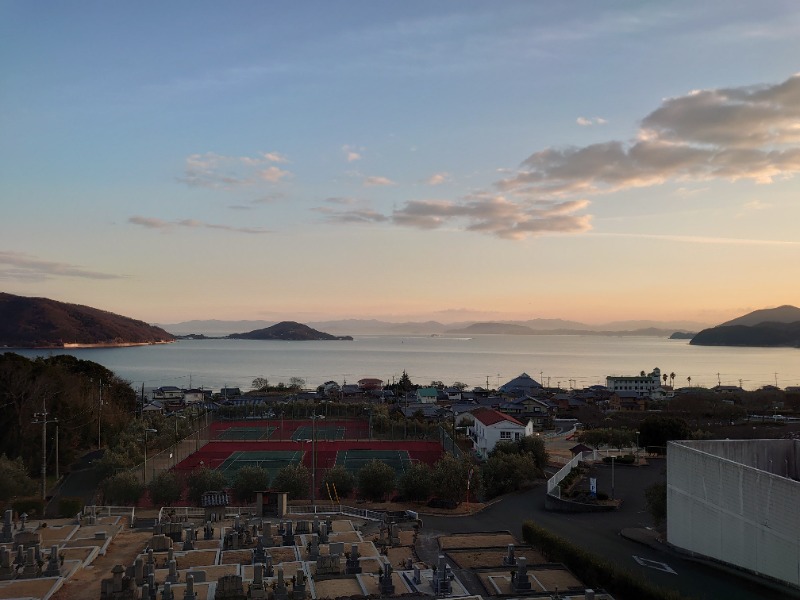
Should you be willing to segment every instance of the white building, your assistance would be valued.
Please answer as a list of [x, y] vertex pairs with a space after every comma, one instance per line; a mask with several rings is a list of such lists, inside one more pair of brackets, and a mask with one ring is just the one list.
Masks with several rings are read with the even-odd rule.
[[613, 392], [618, 392], [622, 391], [629, 392], [635, 392], [641, 397], [649, 397], [662, 386], [661, 376], [661, 372], [659, 368], [654, 368], [652, 372], [646, 375], [643, 370], [639, 376], [607, 376], [607, 389]]
[[486, 458], [499, 441], [514, 441], [533, 434], [533, 424], [529, 421], [527, 425], [512, 417], [497, 410], [486, 408], [477, 408], [471, 412], [475, 422], [470, 429], [470, 436], [473, 441], [473, 449], [482, 458]]
[[800, 512], [797, 507], [800, 496], [799, 470], [800, 460], [800, 440], [700, 440], [669, 442], [667, 454], [667, 540], [671, 545], [699, 556], [706, 557], [800, 588]]

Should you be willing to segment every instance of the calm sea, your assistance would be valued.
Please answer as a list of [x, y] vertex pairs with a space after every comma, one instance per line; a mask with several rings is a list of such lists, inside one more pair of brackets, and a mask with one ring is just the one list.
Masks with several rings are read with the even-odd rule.
[[266, 377], [273, 385], [298, 376], [314, 387], [328, 380], [354, 383], [361, 378], [374, 377], [390, 381], [406, 370], [414, 383], [424, 384], [437, 380], [449, 385], [458, 380], [470, 386], [497, 386], [524, 372], [543, 383], [564, 388], [603, 384], [607, 375], [637, 374], [657, 367], [668, 374], [674, 371], [676, 387], [685, 386], [690, 376], [692, 385], [741, 385], [746, 389], [755, 389], [767, 384], [800, 385], [800, 349], [729, 348], [690, 346], [687, 341], [655, 337], [487, 335], [473, 337], [362, 335], [351, 341], [321, 341], [299, 342], [234, 340], [181, 341], [165, 345], [122, 348], [15, 351], [28, 357], [64, 353], [102, 364], [138, 388], [166, 385], [202, 387], [216, 389], [226, 386], [248, 389], [254, 377]]

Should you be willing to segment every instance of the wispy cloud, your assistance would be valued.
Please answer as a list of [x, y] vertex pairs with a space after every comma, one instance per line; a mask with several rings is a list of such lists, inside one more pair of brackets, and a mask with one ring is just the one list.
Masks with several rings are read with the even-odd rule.
[[363, 179], [362, 184], [365, 187], [369, 187], [392, 186], [397, 183], [388, 178], [380, 176], [368, 176]]
[[275, 152], [262, 153], [255, 156], [227, 156], [210, 152], [203, 154], [192, 154], [186, 158], [184, 176], [178, 179], [191, 187], [222, 188], [229, 188], [253, 184], [262, 181], [275, 184], [292, 174], [288, 171], [274, 165], [287, 163], [288, 159], [282, 154]]
[[342, 146], [342, 151], [344, 152], [347, 162], [354, 162], [359, 160], [363, 157], [364, 148], [361, 148], [348, 145]]
[[390, 218], [377, 211], [368, 208], [344, 210], [336, 210], [329, 207], [316, 207], [311, 210], [324, 215], [326, 221], [333, 223], [347, 224], [360, 223], [379, 223], [388, 221]]
[[561, 202], [541, 201], [527, 204], [511, 201], [502, 196], [492, 195], [479, 195], [468, 198], [461, 202], [443, 201], [410, 201], [401, 209], [394, 211], [392, 218], [394, 222], [401, 225], [424, 229], [436, 229], [453, 220], [466, 221], [466, 230], [484, 233], [507, 239], [521, 239], [530, 235], [546, 233], [580, 233], [590, 229], [591, 216], [576, 214], [588, 206], [588, 201], [582, 200]]
[[42, 281], [58, 277], [65, 277], [98, 280], [107, 280], [124, 278], [123, 276], [89, 270], [77, 265], [61, 262], [44, 260], [27, 254], [8, 251], [0, 251], [0, 280], [17, 281]]
[[437, 186], [451, 181], [451, 175], [446, 172], [441, 172], [431, 175], [426, 181], [427, 184], [433, 186]]
[[588, 118], [581, 116], [576, 119], [576, 123], [581, 126], [585, 127], [597, 125], [605, 125], [608, 121], [605, 119], [600, 117]]
[[163, 230], [167, 230], [179, 228], [188, 228], [193, 229], [202, 228], [232, 232], [236, 233], [255, 234], [259, 234], [270, 233], [270, 231], [262, 228], [242, 227], [238, 227], [221, 224], [214, 224], [192, 219], [188, 219], [168, 221], [157, 218], [138, 216], [133, 216], [128, 219], [129, 223], [150, 229]]

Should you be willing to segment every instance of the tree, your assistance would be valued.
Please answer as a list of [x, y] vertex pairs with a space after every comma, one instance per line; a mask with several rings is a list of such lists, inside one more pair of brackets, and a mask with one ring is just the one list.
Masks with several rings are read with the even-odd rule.
[[405, 393], [411, 392], [415, 387], [406, 371], [404, 370], [401, 376], [396, 385], [397, 390], [400, 392]]
[[249, 503], [253, 502], [256, 497], [256, 492], [265, 490], [269, 487], [270, 479], [269, 473], [263, 468], [256, 466], [246, 466], [237, 470], [233, 478], [231, 486], [237, 499], [242, 502]]
[[686, 422], [682, 419], [671, 417], [664, 417], [652, 416], [645, 419], [641, 422], [639, 427], [640, 435], [640, 443], [642, 447], [666, 447], [668, 441], [680, 439], [687, 439], [690, 431]]
[[357, 473], [358, 489], [361, 496], [373, 501], [379, 501], [384, 499], [389, 493], [395, 489], [396, 474], [393, 468], [380, 460], [375, 459], [368, 461]]
[[280, 469], [275, 476], [272, 483], [272, 488], [279, 491], [286, 492], [289, 499], [307, 499], [309, 495], [311, 475], [309, 470], [299, 462], [297, 465], [288, 465]]
[[105, 502], [109, 504], [130, 505], [135, 505], [139, 500], [144, 490], [143, 486], [136, 474], [131, 471], [123, 471], [112, 476], [104, 481], [103, 486], [103, 493]]
[[491, 455], [483, 467], [483, 477], [487, 495], [491, 497], [518, 490], [524, 484], [534, 480], [539, 472], [530, 454], [508, 453], [499, 453]]
[[256, 377], [252, 382], [251, 386], [253, 390], [261, 392], [267, 391], [269, 384], [268, 379], [264, 377]]
[[289, 387], [295, 390], [301, 390], [306, 382], [304, 378], [298, 377], [291, 377]]
[[668, 376], [665, 372], [662, 376], [665, 387], [667, 382]]
[[398, 484], [398, 488], [401, 495], [407, 500], [420, 502], [428, 500], [433, 491], [433, 470], [429, 465], [419, 462], [414, 464], [399, 477]]
[[457, 381], [453, 383], [452, 387], [459, 390], [459, 391], [463, 391], [468, 387], [465, 383], [458, 381]]
[[0, 501], [5, 501], [17, 496], [25, 496], [35, 493], [38, 484], [32, 479], [28, 475], [21, 457], [11, 460], [4, 454], [0, 456]]
[[188, 499], [199, 505], [202, 494], [208, 491], [219, 491], [227, 487], [227, 481], [223, 473], [215, 469], [211, 469], [206, 467], [201, 467], [192, 471], [187, 478], [188, 492]]
[[691, 380], [692, 380], [691, 376], [687, 376], [687, 382], [689, 387], [691, 387]]
[[155, 478], [151, 480], [147, 487], [149, 492], [152, 503], [157, 506], [168, 506], [181, 499], [182, 491], [182, 485], [175, 473], [168, 471], [161, 471]]
[[661, 525], [667, 519], [667, 488], [665, 483], [655, 483], [645, 489], [645, 499], [648, 510], [653, 518], [656, 525]]
[[335, 497], [344, 498], [350, 496], [355, 488], [355, 476], [342, 465], [336, 465], [325, 474], [321, 483], [319, 492], [321, 497], [328, 497], [329, 491], [331, 496]]
[[531, 456], [536, 467], [543, 471], [548, 464], [549, 458], [544, 441], [540, 436], [536, 435], [523, 437], [517, 442], [522, 452]]
[[467, 482], [470, 481], [470, 489], [473, 496], [479, 495], [482, 485], [480, 470], [474, 467], [472, 463], [465, 459], [457, 459], [451, 454], [447, 452], [434, 466], [434, 493], [439, 499], [459, 504], [466, 498]]
[[674, 386], [674, 382], [676, 375], [674, 372], [671, 372], [669, 376], [670, 378], [670, 383], [673, 388]]

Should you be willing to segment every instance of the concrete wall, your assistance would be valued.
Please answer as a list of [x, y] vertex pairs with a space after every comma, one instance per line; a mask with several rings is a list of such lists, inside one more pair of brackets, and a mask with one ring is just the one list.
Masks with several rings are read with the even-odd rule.
[[800, 587], [800, 483], [792, 478], [797, 476], [799, 443], [791, 440], [715, 440], [669, 442], [667, 456], [667, 541], [676, 547]]

